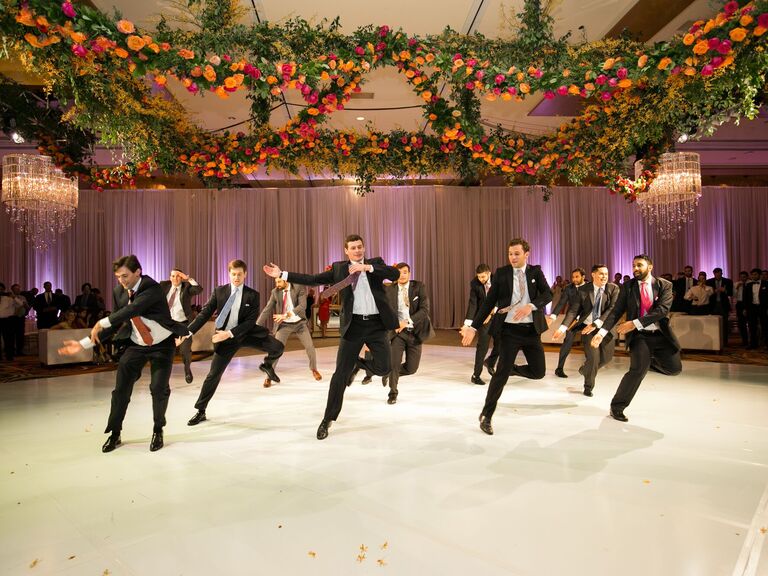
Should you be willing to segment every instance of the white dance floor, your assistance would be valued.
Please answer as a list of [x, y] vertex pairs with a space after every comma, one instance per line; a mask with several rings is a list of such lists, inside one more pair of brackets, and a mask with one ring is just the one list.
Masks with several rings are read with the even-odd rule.
[[476, 423], [487, 388], [468, 384], [474, 350], [427, 345], [419, 374], [401, 379], [398, 404], [389, 406], [379, 378], [366, 387], [357, 382], [347, 391], [343, 412], [325, 441], [315, 440], [337, 349], [318, 349], [323, 382], [312, 381], [303, 350], [287, 353], [278, 368], [283, 383], [265, 390], [257, 356], [235, 358], [207, 411], [209, 420], [194, 428], [186, 425], [210, 361], [194, 363], [195, 383], [185, 384], [181, 365], [175, 364], [164, 449], [150, 454], [151, 406], [146, 373], [134, 391], [122, 436], [124, 444], [111, 454], [101, 453], [114, 372], [0, 384], [0, 573], [7, 575], [315, 575], [696, 576], [768, 576], [768, 488], [768, 368], [685, 361], [683, 375], [672, 378], [650, 373], [627, 412], [628, 425], [606, 418], [609, 402], [629, 359], [619, 358], [599, 375], [593, 399], [567, 389], [580, 389], [578, 350], [567, 361], [568, 380], [553, 376], [556, 355], [547, 354], [548, 376], [540, 382], [511, 377], [493, 420], [495, 436], [483, 435]]

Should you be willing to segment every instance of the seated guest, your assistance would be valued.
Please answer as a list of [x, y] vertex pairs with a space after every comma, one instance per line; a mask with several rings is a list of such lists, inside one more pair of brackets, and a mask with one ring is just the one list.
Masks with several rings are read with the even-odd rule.
[[706, 272], [699, 272], [697, 283], [688, 290], [684, 296], [684, 299], [691, 302], [691, 306], [688, 312], [692, 315], [705, 315], [709, 314], [711, 307], [710, 300], [714, 293], [712, 287], [706, 284]]
[[50, 328], [53, 330], [69, 330], [87, 328], [87, 324], [81, 319], [79, 317], [77, 312], [72, 307], [62, 313], [59, 323]]

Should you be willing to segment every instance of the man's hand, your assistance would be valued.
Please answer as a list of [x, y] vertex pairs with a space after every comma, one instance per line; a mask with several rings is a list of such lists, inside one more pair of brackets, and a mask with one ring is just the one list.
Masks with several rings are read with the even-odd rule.
[[273, 320], [276, 326], [277, 325], [278, 325], [285, 320], [288, 316], [287, 314], [273, 314]]
[[598, 333], [591, 340], [591, 346], [594, 348], [598, 348], [603, 340], [603, 336], [602, 335]]
[[97, 322], [93, 327], [91, 331], [90, 337], [92, 341], [95, 344], [100, 342], [99, 337], [100, 336], [98, 336], [102, 329], [102, 326]]
[[554, 331], [552, 335], [552, 339], [556, 341], [562, 340], [564, 337], [566, 332], [562, 331], [558, 329]]
[[63, 342], [63, 346], [58, 349], [58, 353], [63, 356], [70, 356], [78, 353], [84, 350], [83, 346], [77, 341], [73, 340], [67, 340]]
[[519, 307], [515, 311], [513, 318], [518, 321], [523, 319], [532, 314], [533, 308], [530, 303]]
[[470, 326], [462, 326], [459, 331], [462, 337], [461, 342], [462, 346], [469, 346], [472, 342], [476, 334], [476, 330]]
[[187, 338], [192, 337], [188, 335], [187, 336], [183, 336], [175, 338], [175, 344], [177, 347], [181, 345]]
[[583, 335], [587, 335], [591, 333], [598, 328], [593, 324], [595, 323], [590, 323], [589, 325], [585, 326], [581, 332]]
[[273, 278], [277, 278], [281, 275], [282, 271], [277, 265], [273, 263], [268, 264], [263, 266], [263, 270], [265, 274]]
[[408, 324], [409, 323], [405, 320], [401, 320], [399, 323], [399, 327], [396, 329], [395, 330], [396, 333], [399, 333], [406, 328], [407, 328]]
[[223, 330], [216, 330], [216, 331], [212, 338], [212, 343], [218, 343], [226, 340], [231, 338], [229, 331]]
[[357, 272], [368, 272], [368, 270], [371, 265], [363, 263], [357, 263], [349, 266], [349, 274], [353, 274]]
[[617, 331], [618, 335], [624, 335], [636, 329], [636, 327], [633, 321], [626, 321], [618, 326]]

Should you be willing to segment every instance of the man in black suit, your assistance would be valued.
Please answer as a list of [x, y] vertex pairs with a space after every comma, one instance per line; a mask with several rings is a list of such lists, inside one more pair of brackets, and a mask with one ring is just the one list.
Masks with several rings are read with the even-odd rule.
[[[491, 338], [489, 332], [491, 313], [478, 330], [474, 366], [471, 380], [471, 384], [486, 385], [481, 376], [484, 365], [492, 377], [494, 373], [499, 354], [499, 340], [493, 337], [493, 346], [489, 355], [485, 357]], [[470, 281], [470, 295], [464, 323], [465, 326], [471, 326], [477, 312], [482, 305], [492, 285], [491, 269], [486, 263], [480, 263], [476, 269], [476, 276]]]
[[[317, 369], [316, 351], [312, 339], [307, 320], [307, 290], [305, 286], [290, 284], [280, 278], [275, 278], [275, 287], [272, 291], [268, 303], [260, 313], [256, 323], [261, 326], [266, 326], [270, 316], [274, 322], [274, 337], [284, 345], [292, 334], [296, 335], [307, 353], [310, 370], [315, 380], [321, 380], [322, 376]], [[264, 382], [264, 387], [271, 387], [271, 381], [268, 377]]]
[[693, 278], [693, 267], [688, 265], [683, 268], [683, 276], [673, 282], [673, 299], [671, 311], [689, 313], [691, 308], [691, 302], [684, 299], [684, 297], [692, 287], [696, 285], [696, 279]]
[[[348, 260], [333, 263], [330, 270], [314, 275], [284, 272], [276, 265], [271, 263], [263, 267], [265, 273], [274, 278], [280, 277], [291, 283], [310, 285], [320, 285], [337, 284], [343, 281], [349, 283], [340, 289], [339, 296], [341, 301], [340, 322], [341, 337], [337, 355], [335, 371], [331, 379], [325, 413], [317, 431], [317, 437], [320, 441], [328, 436], [328, 429], [337, 418], [342, 407], [345, 389], [360, 368], [380, 376], [386, 376], [391, 371], [391, 351], [387, 336], [387, 330], [393, 330], [399, 326], [397, 315], [388, 303], [383, 284], [384, 280], [396, 281], [400, 276], [398, 269], [387, 265], [380, 257], [364, 259], [365, 250], [364, 241], [359, 235], [353, 234], [345, 237], [344, 250]], [[358, 353], [367, 345], [372, 355], [371, 360], [360, 358]]]
[[[583, 268], [579, 267], [571, 271], [571, 281], [565, 288], [562, 295], [557, 304], [552, 310], [548, 318], [548, 326], [562, 312], [569, 306], [569, 311], [573, 302], [578, 302], [578, 290], [585, 284], [586, 278], [586, 273]], [[564, 378], [568, 377], [564, 370], [564, 365], [572, 347], [575, 338], [576, 330], [567, 330], [571, 322], [566, 322], [564, 318], [561, 334], [565, 334], [562, 344], [559, 351], [558, 363], [554, 373], [559, 377]], [[578, 319], [574, 316], [571, 321]]]
[[[471, 326], [461, 327], [462, 345], [468, 346], [492, 309], [497, 307], [490, 330], [492, 337], [501, 339], [500, 357], [496, 372], [490, 382], [484, 407], [480, 416], [480, 429], [487, 434], [493, 434], [491, 420], [504, 387], [511, 374], [532, 379], [542, 379], [546, 371], [545, 355], [540, 335], [548, 329], [544, 309], [552, 300], [552, 292], [540, 266], [527, 265], [530, 247], [526, 240], [515, 238], [508, 244], [508, 257], [510, 265], [497, 269], [493, 276], [494, 283]], [[529, 364], [520, 366], [513, 364], [520, 349]]]
[[[591, 270], [592, 282], [584, 284], [574, 293], [567, 313], [561, 325], [553, 335], [554, 339], [562, 338], [566, 331], [581, 334], [585, 357], [585, 363], [578, 369], [584, 378], [583, 395], [592, 397], [597, 371], [613, 359], [615, 347], [614, 334], [608, 333], [598, 348], [592, 348], [591, 341], [615, 307], [620, 291], [618, 286], [608, 282], [609, 274], [606, 264], [595, 264]], [[578, 322], [570, 328], [574, 322]]]
[[38, 329], [45, 329], [50, 328], [58, 322], [58, 317], [60, 310], [59, 305], [60, 303], [53, 291], [51, 282], [44, 282], [44, 291], [35, 297], [33, 306], [36, 312], [37, 318], [37, 325]]
[[622, 316], [626, 313], [626, 321], [618, 325], [616, 332], [625, 336], [630, 353], [630, 369], [624, 376], [611, 402], [610, 416], [625, 423], [628, 419], [623, 412], [633, 398], [649, 369], [668, 375], [678, 375], [682, 370], [679, 343], [670, 328], [668, 316], [673, 299], [673, 288], [670, 282], [662, 278], [654, 278], [651, 274], [653, 263], [649, 256], [642, 254], [633, 259], [633, 279], [622, 286], [617, 303], [599, 331], [592, 339], [591, 346], [597, 348]]
[[119, 284], [113, 291], [114, 312], [94, 325], [90, 336], [80, 341], [65, 341], [59, 352], [64, 355], [73, 354], [90, 347], [114, 334], [116, 342], [125, 342], [127, 346], [119, 361], [115, 388], [112, 393], [111, 409], [105, 433], [112, 433], [102, 447], [102, 452], [111, 452], [121, 444], [121, 429], [135, 382], [140, 378], [143, 367], [149, 362], [151, 369], [150, 389], [152, 396], [154, 427], [150, 447], [151, 452], [163, 448], [163, 429], [166, 423], [165, 415], [170, 394], [169, 382], [174, 352], [174, 335], [181, 337], [190, 333], [187, 327], [171, 318], [168, 307], [159, 284], [143, 273], [136, 255], [128, 255], [113, 262], [113, 270]]
[[204, 382], [195, 406], [197, 412], [188, 422], [188, 426], [194, 426], [206, 420], [206, 409], [215, 392], [223, 374], [235, 353], [243, 346], [253, 347], [268, 353], [265, 360], [259, 367], [271, 380], [280, 381], [272, 366], [282, 354], [284, 349], [283, 344], [274, 338], [264, 327], [255, 324], [260, 308], [260, 297], [258, 292], [244, 284], [247, 274], [247, 266], [244, 261], [237, 259], [228, 263], [230, 283], [216, 287], [209, 300], [198, 315], [189, 325], [189, 331], [194, 335], [216, 312], [215, 333], [212, 339], [215, 345], [213, 358], [209, 372]]
[[[161, 281], [160, 285], [167, 300], [171, 315], [174, 320], [187, 324], [192, 314], [191, 302], [193, 297], [201, 293], [203, 289], [195, 280], [180, 270], [175, 268], [170, 271], [170, 279]], [[186, 382], [190, 384], [193, 380], [191, 369], [192, 338], [187, 338], [178, 347], [183, 360]]]
[[[388, 334], [391, 347], [391, 373], [387, 376], [383, 376], [382, 382], [384, 386], [389, 385], [388, 404], [395, 404], [397, 400], [399, 376], [414, 375], [419, 367], [422, 350], [422, 343], [434, 336], [430, 315], [430, 304], [424, 283], [410, 279], [411, 273], [409, 265], [403, 261], [394, 266], [401, 272], [398, 281], [384, 288], [391, 308], [397, 311], [399, 326]], [[405, 362], [402, 361], [405, 354]]]
[[734, 287], [734, 293], [735, 309], [739, 333], [742, 341], [742, 345], [746, 347], [750, 345], [747, 318], [747, 308], [745, 300], [745, 287], [749, 280], [749, 273], [746, 271], [740, 271], [739, 278]]
[[759, 327], [762, 329], [764, 338], [768, 337], [766, 333], [768, 328], [764, 319], [768, 306], [768, 280], [761, 280], [762, 269], [758, 268], [753, 268], [750, 273], [750, 280], [744, 285], [743, 294], [743, 300], [746, 313], [747, 322], [749, 333], [749, 342], [748, 349], [757, 349], [759, 346]]
[[87, 310], [87, 315], [89, 326], [96, 322], [94, 321], [99, 310], [99, 304], [96, 295], [92, 291], [91, 284], [86, 282], [81, 287], [81, 293], [75, 298], [74, 307], [78, 310]]
[[733, 280], [723, 277], [723, 269], [718, 267], [713, 270], [714, 277], [706, 281], [706, 285], [712, 287], [713, 291], [713, 295], [711, 299], [711, 314], [722, 316], [722, 340], [723, 346], [727, 346], [728, 342], [729, 328], [728, 324], [731, 307], [731, 299], [733, 296]]

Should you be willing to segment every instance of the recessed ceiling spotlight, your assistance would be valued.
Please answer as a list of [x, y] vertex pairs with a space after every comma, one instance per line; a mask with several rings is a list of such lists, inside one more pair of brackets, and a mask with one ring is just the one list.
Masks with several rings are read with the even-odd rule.
[[355, 118], [357, 119], [355, 120], [361, 121], [365, 120], [365, 117], [363, 116], [359, 116]]

